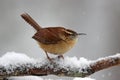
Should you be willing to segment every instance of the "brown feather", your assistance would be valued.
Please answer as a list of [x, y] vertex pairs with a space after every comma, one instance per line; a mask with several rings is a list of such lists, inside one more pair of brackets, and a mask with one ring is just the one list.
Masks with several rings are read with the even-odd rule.
[[28, 23], [36, 30], [38, 31], [42, 28], [30, 15], [26, 13], [22, 13], [24, 14], [21, 14], [21, 17]]
[[[64, 39], [63, 38], [61, 35], [64, 35], [64, 32], [65, 28], [59, 27], [54, 27], [50, 28], [42, 28], [38, 31], [37, 32], [32, 38], [33, 38], [39, 42], [46, 44], [55, 44], [59, 42], [59, 41]], [[60, 31], [60, 29], [61, 29], [61, 30]], [[49, 35], [48, 36], [48, 34], [49, 34]]]

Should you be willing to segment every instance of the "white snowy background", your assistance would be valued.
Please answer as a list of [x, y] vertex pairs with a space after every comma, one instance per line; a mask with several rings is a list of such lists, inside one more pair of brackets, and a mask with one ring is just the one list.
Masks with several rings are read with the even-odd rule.
[[[63, 0], [30, 0], [0, 0], [0, 57], [4, 54], [9, 51], [13, 51], [23, 53], [25, 53], [30, 56], [34, 58], [45, 57], [45, 56], [44, 52], [40, 49], [36, 42], [36, 41], [31, 38], [34, 33], [34, 31], [32, 27], [25, 23], [23, 19], [21, 19], [20, 15], [24, 12], [26, 12], [30, 14], [41, 26], [65, 26], [66, 28], [70, 28], [78, 32], [83, 32], [87, 34], [86, 36], [81, 36], [79, 39], [78, 44], [71, 50], [67, 53], [66, 52], [65, 56], [73, 56], [84, 57], [88, 59], [96, 59], [100, 57], [106, 56], [120, 52], [120, 23], [120, 1], [118, 0]], [[97, 80], [118, 80], [120, 75], [120, 67], [112, 67], [114, 68], [107, 69], [96, 73], [89, 77], [95, 78]], [[51, 79], [53, 78], [56, 79], [62, 79], [62, 77], [58, 77], [51, 75], [53, 76], [46, 76]], [[68, 77], [64, 77], [64, 79], [73, 79]]]

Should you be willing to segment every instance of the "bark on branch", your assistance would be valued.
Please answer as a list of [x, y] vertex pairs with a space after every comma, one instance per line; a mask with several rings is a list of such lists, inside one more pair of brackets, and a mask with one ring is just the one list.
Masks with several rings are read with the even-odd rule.
[[18, 63], [14, 64], [11, 62], [12, 63], [6, 66], [4, 65], [0, 65], [0, 77], [3, 78], [11, 76], [16, 76], [31, 75], [42, 76], [54, 74], [53, 75], [61, 76], [78, 77], [85, 77], [90, 75], [96, 72], [110, 67], [115, 66], [120, 64], [120, 54], [116, 54], [116, 55], [106, 57], [98, 59], [99, 60], [88, 61], [88, 62], [86, 61], [83, 65], [83, 63], [76, 64], [72, 63], [76, 61], [71, 62], [73, 61], [71, 60], [76, 60], [77, 62], [81, 60], [78, 60], [71, 58], [65, 58], [64, 60], [62, 59], [57, 58], [57, 57], [51, 62], [46, 59], [41, 60], [39, 61], [23, 63]]

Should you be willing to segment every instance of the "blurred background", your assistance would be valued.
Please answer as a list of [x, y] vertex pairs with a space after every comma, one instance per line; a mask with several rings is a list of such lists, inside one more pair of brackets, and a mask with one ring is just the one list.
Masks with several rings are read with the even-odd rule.
[[[40, 25], [44, 27], [53, 26], [64, 26], [64, 27], [72, 29], [78, 32], [83, 32], [87, 34], [86, 36], [80, 36], [78, 42], [73, 49], [66, 53], [65, 56], [67, 56], [74, 57], [72, 56], [84, 57], [88, 59], [93, 60], [98, 58], [116, 54], [120, 52], [120, 1], [118, 0], [0, 0], [0, 56], [4, 55], [5, 53], [9, 51], [9, 52], [13, 51], [27, 54], [29, 56], [35, 58], [46, 57], [46, 56], [43, 51], [39, 47], [36, 42], [36, 41], [31, 38], [33, 36], [35, 32], [33, 28], [24, 21], [20, 16], [21, 14], [25, 12], [30, 14]], [[91, 77], [96, 79], [97, 80], [116, 80], [120, 79], [120, 66], [116, 67], [114, 67], [101, 71], [100, 71], [92, 75]], [[53, 77], [56, 79], [59, 79], [63, 77], [47, 76], [52, 78]], [[73, 78], [66, 78], [70, 80]]]

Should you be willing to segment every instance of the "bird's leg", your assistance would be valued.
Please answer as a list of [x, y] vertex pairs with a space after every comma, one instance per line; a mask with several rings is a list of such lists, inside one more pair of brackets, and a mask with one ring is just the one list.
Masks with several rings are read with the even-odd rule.
[[47, 57], [49, 61], [52, 61], [52, 58], [49, 57], [47, 51], [45, 51]]
[[63, 55], [59, 55], [58, 58], [60, 58], [64, 59], [64, 56]]

